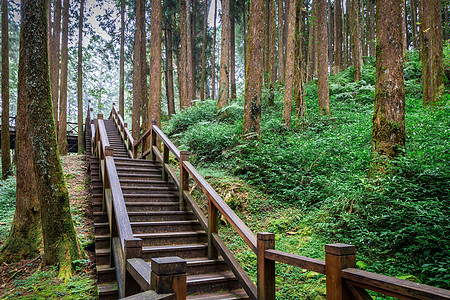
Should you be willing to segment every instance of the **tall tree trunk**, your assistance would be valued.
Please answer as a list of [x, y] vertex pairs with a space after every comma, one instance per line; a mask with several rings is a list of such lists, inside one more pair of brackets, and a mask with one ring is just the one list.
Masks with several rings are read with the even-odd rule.
[[417, 22], [417, 0], [410, 0], [410, 4], [411, 24], [411, 29], [413, 45], [414, 49], [417, 49], [418, 47], [418, 41]]
[[364, 1], [361, 1], [360, 10], [361, 15], [360, 28], [360, 37], [361, 53], [362, 57], [361, 60], [363, 63], [363, 57], [367, 56], [367, 52], [366, 47], [367, 43], [366, 42], [366, 21], [365, 6]]
[[[16, 208], [13, 221], [9, 235], [1, 249], [2, 257], [9, 261], [14, 261], [20, 259], [27, 259], [36, 257], [42, 248], [42, 233], [40, 207], [39, 203], [37, 185], [34, 169], [33, 157], [29, 154], [33, 153], [30, 134], [26, 99], [25, 80], [24, 74], [25, 70], [24, 41], [23, 37], [24, 35], [21, 31], [20, 44], [20, 54], [18, 70], [17, 110], [16, 127], [16, 142], [15, 146], [16, 158]], [[52, 132], [53, 136], [56, 134]]]
[[141, 7], [143, 4], [143, 0], [136, 0], [135, 14], [136, 18], [136, 25], [134, 39], [134, 59], [133, 82], [133, 94], [132, 117], [132, 133], [133, 139], [138, 139], [140, 135], [141, 102], [142, 90], [141, 86], [142, 82], [141, 78], [142, 74], [141, 73], [142, 69], [141, 64], [142, 63], [141, 54], [142, 54], [140, 44], [142, 39], [140, 25], [142, 24], [140, 20], [142, 11]]
[[308, 67], [308, 80], [312, 80], [314, 76], [316, 67], [315, 65], [316, 49], [316, 29], [315, 31], [317, 21], [316, 6], [317, 0], [313, 0], [311, 6], [311, 11], [309, 29], [309, 34]]
[[247, 7], [246, 2], [248, 1], [242, 1], [243, 9], [243, 27], [244, 45], [244, 67], [245, 69], [247, 58], [247, 15], [246, 17], [247, 11]]
[[342, 57], [343, 38], [343, 34], [342, 29], [343, 29], [342, 14], [342, 0], [335, 0], [334, 11], [334, 64], [335, 74], [343, 70]]
[[244, 122], [243, 129], [244, 137], [250, 139], [259, 137], [261, 130], [260, 124], [261, 122], [261, 97], [263, 77], [263, 69], [260, 67], [263, 65], [264, 27], [264, 16], [263, 12], [264, 4], [264, 0], [250, 0], [249, 26], [248, 33], [247, 61], [246, 68], [245, 91]]
[[283, 0], [278, 0], [278, 81], [280, 82], [284, 82], [285, 63], [284, 60], [284, 38], [283, 36], [284, 30], [283, 26], [284, 22], [284, 15]]
[[376, 70], [375, 101], [373, 118], [372, 139], [372, 160], [371, 173], [374, 175], [380, 172], [386, 172], [388, 165], [383, 162], [384, 158], [391, 159], [401, 154], [405, 144], [405, 96], [403, 76], [402, 45], [402, 15], [401, 8], [398, 1], [384, 0], [376, 0], [377, 18], [376, 26], [377, 32], [376, 55]]
[[343, 68], [348, 68], [350, 64], [349, 65], [350, 60], [350, 56], [349, 31], [349, 20], [350, 4], [350, 0], [342, 0], [346, 2], [344, 16], [343, 15], [344, 22], [344, 43], [343, 48], [344, 46], [343, 57]]
[[[47, 2], [47, 29], [48, 39], [47, 43], [49, 54], [52, 50], [51, 48], [52, 42], [52, 30], [53, 24], [51, 18], [52, 20], [51, 7], [51, 0], [50, 0], [48, 1]], [[50, 70], [51, 68], [51, 56], [50, 58]]]
[[188, 106], [192, 106], [192, 100], [194, 100], [195, 88], [195, 84], [193, 74], [193, 54], [192, 39], [191, 8], [191, 0], [186, 0], [186, 11], [187, 9], [186, 18], [186, 29], [187, 37], [186, 35], [187, 45], [187, 88], [188, 102]]
[[207, 34], [208, 14], [208, 5], [207, 7], [208, 1], [204, 0], [204, 16], [203, 33], [202, 54], [202, 70], [200, 86], [200, 99], [203, 101], [205, 98], [205, 94], [206, 74], [206, 42]]
[[235, 21], [234, 4], [234, 0], [231, 0], [230, 11], [231, 9], [230, 28], [230, 99], [232, 100], [236, 99], [236, 79], [235, 64], [236, 66], [235, 59], [235, 26]]
[[145, 9], [146, 1], [143, 2], [140, 8], [141, 9], [140, 18], [140, 23], [139, 27], [140, 31], [140, 61], [140, 81], [141, 79], [140, 88], [140, 102], [141, 110], [140, 110], [142, 122], [142, 127], [141, 125], [142, 132], [145, 132], [148, 127], [149, 123], [148, 117], [149, 115], [148, 99], [147, 80], [148, 71], [147, 70], [147, 66], [146, 29], [145, 15], [146, 11]]
[[407, 39], [407, 31], [406, 12], [406, 0], [401, 0], [400, 2], [402, 18], [402, 42], [402, 46], [403, 60], [406, 61], [407, 59], [407, 50], [408, 46]]
[[188, 97], [187, 76], [187, 55], [186, 26], [186, 0], [180, 0], [179, 4], [180, 8], [180, 54], [179, 61], [180, 67], [179, 72], [180, 90], [179, 95], [180, 93], [180, 109], [186, 109], [189, 105]]
[[78, 50], [78, 65], [77, 70], [78, 68], [77, 85], [77, 96], [78, 118], [78, 152], [79, 154], [83, 153], [85, 148], [84, 144], [83, 127], [83, 80], [82, 73], [83, 75], [82, 66], [82, 48], [83, 28], [84, 8], [85, 0], [81, 0], [80, 5], [79, 27]]
[[327, 32], [328, 40], [328, 58], [330, 71], [333, 73], [334, 69], [333, 62], [333, 49], [334, 29], [334, 14], [332, 5], [330, 0], [328, 0], [328, 6], [327, 4], [328, 12], [328, 19], [327, 26], [328, 34]]
[[175, 114], [174, 92], [173, 71], [172, 47], [172, 18], [170, 15], [170, 19], [168, 19], [166, 27], [165, 41], [166, 59], [166, 91], [168, 110], [168, 114], [170, 118], [172, 114]]
[[[284, 39], [285, 48], [284, 50], [285, 64], [284, 68], [286, 73], [286, 66], [287, 52], [286, 47], [287, 49], [287, 41], [289, 21], [289, 16], [290, 4], [290, 0], [284, 0], [285, 4], [284, 11], [284, 25], [285, 23], [284, 30]], [[304, 0], [306, 1], [310, 2], [308, 0]]]
[[327, 19], [327, 5], [326, 0], [317, 0], [317, 10], [318, 42], [318, 86], [318, 91], [319, 113], [326, 115], [330, 113], [329, 100], [329, 84], [328, 61], [328, 48], [327, 50], [328, 42]]
[[50, 52], [51, 58], [50, 56], [51, 64], [50, 62], [51, 69], [50, 74], [52, 99], [53, 107], [53, 114], [56, 124], [58, 124], [58, 116], [59, 108], [58, 110], [59, 98], [59, 79], [60, 57], [60, 44], [61, 22], [61, 0], [54, 0], [54, 17], [52, 33], [52, 40], [51, 45], [52, 51]]
[[59, 152], [61, 156], [67, 155], [68, 151], [67, 138], [67, 95], [68, 61], [68, 39], [69, 5], [69, 0], [64, 0], [63, 11], [62, 37], [61, 50], [61, 68], [60, 101], [59, 128], [58, 137], [58, 144]]
[[162, 61], [161, 54], [162, 32], [162, 9], [161, 0], [151, 0], [151, 36], [150, 69], [150, 82], [151, 82], [149, 94], [149, 127], [152, 121], [156, 121], [156, 123], [160, 128], [161, 124], [161, 65]]
[[21, 12], [21, 39], [23, 39], [23, 47], [20, 52], [20, 59], [25, 59], [25, 72], [18, 76], [23, 76], [23, 81], [25, 85], [25, 97], [28, 109], [28, 119], [33, 152], [33, 159], [37, 181], [37, 188], [40, 204], [44, 245], [44, 264], [59, 264], [59, 279], [68, 280], [72, 275], [72, 261], [82, 257], [82, 251], [79, 247], [70, 212], [69, 196], [59, 158], [56, 137], [55, 124], [52, 118], [52, 104], [49, 75], [47, 44], [46, 0], [23, 0]]
[[360, 41], [359, 18], [359, 4], [358, 0], [351, 0], [351, 16], [349, 16], [350, 21], [351, 39], [352, 57], [353, 61], [354, 73], [354, 81], [359, 81], [361, 77], [361, 52]]
[[215, 89], [216, 69], [215, 63], [216, 43], [216, 32], [217, 12], [217, 0], [214, 0], [215, 5], [214, 14], [213, 34], [213, 40], [212, 59], [212, 65], [211, 70], [212, 68], [211, 81], [211, 87], [212, 85], [211, 94], [211, 98], [214, 99], [215, 97]]
[[270, 4], [272, 0], [265, 0], [264, 9], [264, 77], [263, 81], [265, 86], [267, 87], [269, 86], [271, 70], [270, 57]]
[[196, 39], [197, 35], [196, 30], [197, 11], [196, 2], [199, 0], [192, 0], [192, 16], [191, 27], [192, 49], [192, 63], [193, 69], [192, 67], [193, 88], [193, 92], [192, 99], [197, 99], [197, 89], [198, 82], [196, 78], [196, 71], [199, 67], [197, 64], [197, 48]]
[[121, 26], [120, 47], [120, 62], [119, 95], [119, 112], [124, 118], [124, 93], [125, 83], [124, 74], [125, 76], [124, 67], [124, 62], [125, 58], [124, 54], [125, 44], [125, 0], [121, 0]]
[[302, 9], [300, 0], [296, 0], [296, 27], [295, 32], [297, 33], [295, 36], [295, 56], [294, 83], [296, 111], [297, 116], [302, 119], [305, 119], [307, 114], [307, 108], [305, 99], [304, 94], [304, 78], [305, 73], [304, 70], [306, 61], [304, 60], [303, 45], [303, 34], [297, 34], [299, 33], [303, 33], [306, 27], [303, 22]]
[[374, 0], [368, 0], [368, 4], [369, 20], [368, 24], [369, 24], [368, 34], [369, 50], [369, 56], [374, 58], [375, 54], [375, 13]]
[[8, 0], [1, 0], [1, 10], [2, 22], [1, 26], [2, 34], [2, 66], [1, 77], [2, 75], [1, 84], [2, 112], [1, 141], [1, 152], [2, 174], [2, 178], [4, 179], [12, 173], [11, 165], [10, 148], [9, 112], [9, 52], [8, 15]]
[[218, 100], [218, 109], [225, 107], [228, 103], [229, 95], [229, 72], [230, 38], [230, 0], [222, 0], [222, 21], [221, 44], [221, 51], [220, 70], [220, 74]]
[[289, 0], [289, 4], [288, 27], [289, 28], [286, 43], [286, 51], [287, 55], [286, 60], [285, 85], [284, 103], [283, 110], [283, 126], [288, 129], [290, 127], [292, 107], [292, 103], [294, 83], [295, 50], [296, 28], [296, 1], [300, 0]]
[[269, 77], [270, 75], [269, 87], [270, 91], [269, 96], [269, 105], [272, 106], [274, 105], [274, 85], [276, 80], [277, 72], [277, 68], [276, 61], [277, 63], [276, 34], [276, 23], [277, 19], [275, 1], [277, 0], [271, 0], [269, 9], [270, 21], [269, 35], [270, 41], [269, 45], [270, 49], [269, 59], [270, 67], [270, 72]]

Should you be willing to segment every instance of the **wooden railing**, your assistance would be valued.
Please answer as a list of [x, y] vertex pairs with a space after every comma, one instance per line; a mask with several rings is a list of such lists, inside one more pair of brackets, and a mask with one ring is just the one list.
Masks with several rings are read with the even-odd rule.
[[[401, 299], [450, 299], [450, 291], [421, 284], [356, 269], [356, 255], [355, 246], [343, 244], [331, 244], [325, 246], [325, 261], [275, 250], [275, 235], [271, 233], [258, 233], [256, 237], [252, 232], [199, 173], [189, 161], [189, 153], [185, 151], [180, 151], [153, 122], [151, 128], [143, 134], [141, 138], [134, 143], [132, 152], [134, 158], [144, 158], [149, 157], [162, 163], [163, 180], [171, 179], [180, 190], [180, 209], [187, 209], [188, 205], [197, 217], [203, 227], [208, 234], [208, 259], [215, 259], [221, 254], [245, 290], [252, 299], [275, 299], [275, 261], [326, 275], [327, 299], [372, 299], [366, 290], [370, 290]], [[222, 215], [257, 256], [257, 287], [252, 281], [222, 240], [218, 235], [218, 211]], [[208, 200], [208, 217], [206, 217], [189, 192], [189, 176], [194, 180], [206, 196]], [[180, 165], [179, 176], [169, 165], [169, 156], [171, 152]], [[138, 155], [138, 147], [145, 144], [146, 139], [149, 145], [149, 149], [142, 149]], [[162, 141], [162, 154], [157, 144], [157, 137]]]
[[124, 122], [123, 118], [120, 114], [114, 103], [113, 102], [113, 107], [110, 115], [110, 119], [114, 120], [118, 129], [122, 139], [124, 142], [130, 157], [134, 158], [136, 155], [135, 153], [134, 140], [127, 127], [127, 123]]

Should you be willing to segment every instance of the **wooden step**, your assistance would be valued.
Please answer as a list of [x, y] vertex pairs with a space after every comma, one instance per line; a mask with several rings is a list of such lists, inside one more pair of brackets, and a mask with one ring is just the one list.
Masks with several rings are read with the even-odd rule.
[[108, 283], [110, 284], [98, 284], [99, 298], [99, 300], [107, 300], [118, 299], [118, 289], [117, 284], [113, 283]]
[[169, 232], [143, 233], [134, 233], [134, 237], [142, 239], [144, 246], [169, 245], [180, 244], [184, 244], [203, 243], [207, 242], [207, 236], [205, 231], [200, 230], [198, 231], [191, 231], [173, 232]]
[[175, 202], [128, 202], [127, 204], [126, 202], [127, 211], [130, 212], [154, 211], [179, 211], [179, 203]]
[[108, 265], [98, 265], [96, 266], [97, 270], [97, 274], [98, 282], [99, 284], [103, 283], [107, 283], [114, 282], [116, 279], [115, 269], [114, 267], [110, 267], [109, 263]]
[[121, 182], [121, 186], [123, 193], [123, 194], [127, 194], [131, 195], [134, 194], [138, 195], [143, 194], [155, 194], [166, 193], [177, 194], [178, 196], [178, 190], [174, 185], [164, 184], [157, 185], [151, 186], [122, 186]]
[[130, 222], [142, 222], [163, 221], [172, 221], [193, 220], [196, 218], [192, 212], [180, 211], [138, 211], [134, 212], [128, 212]]
[[172, 232], [195, 231], [200, 231], [201, 227], [200, 223], [196, 220], [192, 220], [188, 221], [171, 221], [149, 222], [130, 222], [134, 234], [147, 233], [147, 234], [152, 233], [167, 233]]
[[179, 202], [179, 194], [174, 192], [165, 192], [167, 193], [163, 193], [141, 194], [123, 194], [123, 195], [125, 202]]
[[186, 300], [225, 300], [246, 299], [250, 299], [246, 293], [243, 289], [238, 289], [240, 290], [235, 290], [224, 292], [210, 293], [206, 293], [195, 295], [191, 295], [187, 296]]
[[108, 234], [97, 234], [99, 235], [95, 235], [95, 249], [105, 249], [110, 247], [110, 235]]
[[230, 271], [226, 272], [208, 274], [188, 275], [187, 278], [187, 294], [208, 293], [221, 291], [228, 290], [232, 290], [239, 289], [240, 285], [233, 273]]
[[110, 263], [110, 249], [97, 249], [95, 250], [96, 260], [96, 264], [99, 265], [109, 265]]
[[145, 179], [137, 180], [139, 179], [121, 179], [120, 182], [122, 188], [129, 187], [138, 187], [136, 188], [143, 187], [162, 186], [166, 186], [173, 187], [176, 191], [176, 187], [174, 183], [160, 180], [151, 180], [151, 178], [147, 180]]
[[205, 257], [207, 254], [207, 243], [203, 244], [192, 244], [174, 245], [152, 246], [144, 246], [142, 254], [144, 260], [148, 261], [152, 258], [157, 257], [164, 257], [177, 256], [181, 258], [186, 258]]
[[187, 273], [190, 275], [205, 274], [219, 272], [219, 273], [229, 271], [229, 268], [225, 261], [221, 257], [216, 260], [211, 260], [206, 257], [202, 258], [186, 259], [187, 263]]
[[99, 235], [109, 235], [110, 232], [109, 223], [105, 222], [106, 223], [94, 223], [94, 233], [96, 236]]

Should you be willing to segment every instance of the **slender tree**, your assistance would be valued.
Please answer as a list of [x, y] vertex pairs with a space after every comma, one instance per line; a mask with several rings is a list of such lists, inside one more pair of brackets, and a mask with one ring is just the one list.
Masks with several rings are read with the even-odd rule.
[[79, 27], [78, 50], [78, 66], [77, 89], [77, 95], [78, 117], [78, 154], [84, 152], [84, 146], [83, 125], [83, 77], [82, 60], [83, 56], [82, 47], [83, 32], [83, 28], [84, 8], [85, 0], [81, 0], [80, 5]]
[[140, 72], [140, 109], [142, 124], [141, 128], [144, 132], [146, 127], [147, 129], [149, 124], [148, 118], [149, 114], [148, 100], [147, 79], [148, 72], [147, 69], [147, 57], [146, 50], [147, 52], [146, 43], [146, 28], [145, 15], [146, 11], [145, 9], [146, 1], [142, 1], [140, 17], [139, 19], [140, 25], [138, 26], [140, 30], [140, 44], [139, 42], [140, 50], [140, 60], [141, 60], [139, 65], [141, 69]]
[[215, 89], [216, 83], [215, 85], [216, 71], [215, 61], [216, 43], [216, 32], [217, 12], [217, 0], [214, 0], [215, 9], [214, 10], [214, 15], [213, 34], [213, 40], [212, 59], [212, 65], [211, 70], [212, 68], [211, 83], [211, 88], [212, 86], [211, 94], [211, 98], [214, 99], [215, 97]]
[[284, 31], [283, 25], [284, 23], [284, 19], [283, 0], [278, 0], [278, 81], [283, 82], [284, 82], [285, 63], [284, 60], [284, 39], [283, 35]]
[[316, 12], [317, 0], [313, 0], [311, 6], [311, 11], [309, 27], [309, 32], [308, 65], [308, 80], [312, 80], [316, 71], [316, 66], [317, 68], [315, 56], [316, 58], [316, 40], [317, 14]]
[[172, 14], [170, 14], [166, 20], [165, 40], [166, 62], [166, 78], [165, 82], [166, 86], [166, 91], [168, 110], [168, 114], [170, 118], [175, 112], [174, 93], [173, 70], [172, 47]]
[[411, 20], [411, 28], [413, 44], [413, 46], [416, 50], [418, 47], [418, 40], [417, 21], [417, 0], [410, 0], [410, 4]]
[[2, 23], [1, 27], [2, 33], [2, 78], [1, 87], [2, 109], [1, 143], [1, 152], [2, 174], [2, 178], [4, 179], [11, 174], [10, 140], [9, 115], [9, 45], [8, 22], [8, 0], [1, 0], [1, 9]]
[[359, 13], [359, 0], [351, 0], [351, 15], [349, 16], [351, 36], [351, 52], [353, 61], [354, 73], [354, 80], [359, 82], [361, 75], [361, 53], [360, 36]]
[[[342, 13], [342, 0], [335, 0], [334, 3], [335, 12], [334, 17], [334, 60], [335, 74], [343, 70], [342, 59], [342, 53], [343, 37], [342, 28], [343, 30]], [[372, 0], [367, 0], [370, 1]]]
[[277, 17], [276, 13], [275, 0], [270, 0], [269, 13], [269, 57], [268, 61], [270, 65], [269, 67], [270, 73], [268, 74], [269, 92], [269, 106], [274, 106], [274, 84], [276, 80], [277, 72], [276, 58], [277, 54], [276, 43], [276, 17]]
[[331, 4], [331, 0], [328, 0], [327, 4], [328, 18], [327, 26], [328, 48], [327, 46], [328, 52], [328, 59], [330, 71], [332, 73], [334, 73], [334, 69], [333, 50], [334, 30], [334, 14], [333, 7]]
[[55, 126], [52, 116], [52, 104], [49, 75], [47, 44], [46, 0], [23, 0], [21, 11], [21, 37], [24, 46], [20, 49], [20, 60], [24, 60], [24, 72], [18, 76], [23, 78], [25, 100], [27, 104], [29, 125], [37, 185], [37, 189], [40, 205], [44, 246], [44, 253], [43, 260], [44, 264], [59, 264], [59, 278], [65, 280], [72, 276], [72, 261], [82, 257], [82, 251], [78, 244], [70, 212], [69, 197], [58, 153]]
[[53, 21], [52, 36], [50, 58], [50, 73], [52, 98], [53, 108], [53, 114], [55, 122], [58, 124], [59, 100], [59, 79], [60, 57], [60, 45], [61, 23], [61, 0], [54, 0], [54, 16]]
[[186, 51], [187, 47], [186, 34], [186, 0], [180, 0], [179, 4], [180, 10], [180, 53], [179, 62], [180, 66], [179, 70], [180, 92], [179, 91], [180, 97], [180, 109], [186, 109], [189, 105], [188, 99], [187, 80], [187, 55]]
[[134, 38], [134, 60], [133, 83], [133, 94], [132, 117], [132, 135], [134, 139], [138, 139], [140, 135], [140, 124], [141, 108], [142, 84], [141, 75], [142, 69], [141, 65], [142, 61], [141, 56], [141, 45], [140, 45], [142, 37], [142, 31], [140, 26], [142, 25], [141, 19], [143, 19], [142, 11], [143, 0], [137, 0], [136, 3], [135, 16], [136, 14], [136, 26]]
[[400, 4], [401, 0], [396, 1], [388, 0], [376, 0], [377, 17], [376, 28], [377, 35], [376, 52], [376, 70], [375, 101], [373, 118], [372, 139], [372, 163], [371, 172], [374, 174], [381, 172], [385, 172], [388, 165], [384, 163], [385, 158], [391, 159], [401, 154], [405, 144], [405, 96], [403, 76], [402, 33], [402, 16]]
[[230, 41], [230, 0], [222, 0], [222, 21], [221, 44], [221, 48], [220, 71], [219, 88], [218, 99], [218, 108], [224, 107], [228, 104], [229, 94], [229, 85], [230, 81], [229, 76], [229, 69]]
[[264, 32], [264, 26], [263, 22], [264, 18], [263, 10], [264, 4], [264, 0], [250, 0], [249, 26], [248, 33], [247, 61], [246, 68], [245, 93], [244, 119], [243, 132], [245, 137], [250, 138], [254, 138], [260, 136], [261, 108], [261, 98], [263, 75], [263, 50], [264, 40], [263, 36]]
[[186, 11], [187, 9], [186, 17], [186, 37], [187, 45], [186, 43], [187, 50], [186, 54], [187, 54], [186, 58], [187, 62], [187, 86], [188, 106], [192, 106], [192, 102], [195, 98], [195, 91], [194, 70], [193, 57], [194, 57], [193, 53], [192, 36], [192, 26], [191, 19], [192, 15], [191, 10], [192, 3], [191, 0], [186, 0]]
[[286, 128], [290, 128], [291, 115], [292, 107], [293, 89], [294, 85], [294, 67], [295, 55], [296, 17], [296, 0], [289, 0], [289, 8], [288, 27], [289, 27], [286, 44], [286, 49], [287, 55], [286, 59], [285, 86], [284, 102], [283, 113], [283, 126]]
[[200, 86], [200, 99], [203, 100], [205, 99], [205, 94], [206, 74], [206, 46], [207, 48], [206, 42], [207, 34], [208, 14], [208, 1], [204, 0], [204, 14], [203, 29], [203, 33], [202, 54], [202, 70]]
[[327, 15], [327, 5], [326, 0], [317, 0], [317, 4], [318, 38], [318, 82], [318, 91], [319, 113], [326, 115], [330, 113], [329, 100], [329, 86], [328, 59], [328, 46]]
[[149, 123], [156, 121], [157, 126], [161, 126], [161, 66], [162, 62], [161, 55], [162, 29], [162, 7], [161, 0], [152, 0], [151, 5], [152, 10], [151, 17], [151, 34], [150, 79], [151, 84], [149, 94]]
[[234, 0], [231, 0], [230, 9], [231, 13], [230, 20], [230, 99], [236, 99], [236, 60], [235, 55], [236, 57], [235, 44], [235, 17], [234, 4]]
[[295, 54], [294, 81], [294, 85], [296, 109], [296, 113], [298, 117], [304, 119], [307, 114], [307, 108], [306, 101], [304, 95], [304, 88], [305, 68], [306, 62], [304, 58], [303, 49], [303, 43], [304, 45], [303, 36], [304, 28], [307, 28], [302, 21], [302, 4], [300, 0], [296, 0], [296, 19], [295, 23], [296, 27], [295, 32]]
[[60, 155], [67, 155], [68, 151], [67, 138], [67, 89], [68, 67], [68, 33], [69, 25], [68, 27], [69, 19], [69, 0], [64, 0], [63, 9], [62, 39], [61, 46], [61, 74], [60, 81], [61, 79], [60, 90], [60, 106], [59, 121], [58, 142], [58, 146]]
[[124, 95], [125, 81], [124, 77], [125, 75], [124, 66], [125, 54], [124, 56], [125, 44], [125, 0], [121, 0], [121, 25], [120, 48], [120, 60], [119, 64], [120, 64], [119, 87], [119, 112], [123, 117], [124, 115]]

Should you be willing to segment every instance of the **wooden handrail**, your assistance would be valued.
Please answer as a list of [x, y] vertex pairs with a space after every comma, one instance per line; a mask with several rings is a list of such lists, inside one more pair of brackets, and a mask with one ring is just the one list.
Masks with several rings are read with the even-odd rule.
[[268, 249], [270, 250], [265, 250], [265, 258], [274, 261], [305, 269], [322, 274], [325, 274], [325, 261], [311, 258], [290, 253], [288, 253], [272, 249]]
[[162, 142], [169, 148], [170, 152], [172, 152], [177, 160], [179, 161], [180, 159], [180, 151], [161, 130], [158, 126], [154, 125], [152, 125], [152, 127], [149, 131], [153, 130], [160, 139], [161, 137]]
[[348, 268], [341, 271], [342, 276], [345, 280], [346, 284], [370, 290], [401, 299], [419, 299], [423, 300], [430, 299], [450, 299], [450, 291], [443, 289], [392, 277], [387, 276], [353, 268]]
[[113, 119], [118, 127], [119, 131], [128, 151], [129, 155], [133, 158], [137, 157], [136, 156], [136, 151], [134, 150], [138, 147], [135, 147], [135, 141], [132, 136], [127, 127], [127, 123], [124, 122], [123, 118], [120, 114], [115, 105], [115, 103], [113, 103], [113, 107], [110, 115], [110, 119]]

